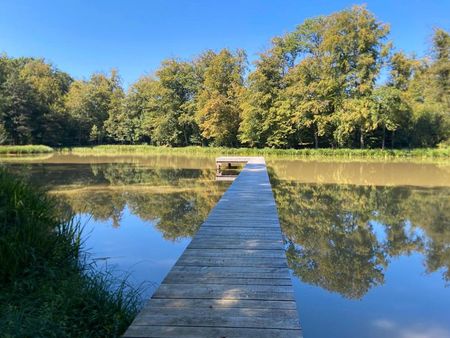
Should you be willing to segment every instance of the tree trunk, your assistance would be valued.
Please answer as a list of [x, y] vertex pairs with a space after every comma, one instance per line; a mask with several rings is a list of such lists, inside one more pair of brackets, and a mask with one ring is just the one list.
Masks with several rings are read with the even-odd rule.
[[316, 129], [314, 132], [314, 139], [315, 149], [318, 149], [318, 133]]
[[183, 131], [185, 146], [189, 145], [188, 144], [186, 129], [184, 128], [183, 127]]
[[383, 129], [382, 142], [382, 150], [386, 149], [385, 148], [385, 143], [386, 133], [386, 129], [385, 125], [383, 125]]
[[393, 129], [392, 133], [391, 144], [391, 149], [395, 148], [394, 147], [394, 138], [395, 132]]
[[364, 133], [362, 128], [360, 128], [360, 148], [363, 149], [364, 149], [365, 144], [364, 143]]

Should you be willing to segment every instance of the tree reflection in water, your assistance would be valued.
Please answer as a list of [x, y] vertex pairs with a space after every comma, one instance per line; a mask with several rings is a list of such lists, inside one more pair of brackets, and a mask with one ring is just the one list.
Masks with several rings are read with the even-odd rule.
[[445, 283], [450, 282], [450, 188], [385, 187], [326, 184], [310, 184], [278, 179], [275, 173], [271, 172], [271, 179], [286, 243], [288, 262], [291, 269], [303, 282], [313, 284], [352, 299], [361, 299], [372, 287], [384, 284], [384, 275], [391, 259], [418, 251], [424, 255], [426, 273], [430, 273], [441, 269]]
[[133, 163], [110, 163], [106, 164], [35, 165], [29, 166], [23, 172], [32, 180], [39, 182], [48, 187], [53, 194], [63, 197], [75, 213], [89, 213], [94, 220], [109, 221], [116, 227], [120, 226], [123, 212], [127, 206], [131, 213], [145, 220], [156, 222], [156, 226], [163, 234], [164, 238], [173, 240], [183, 237], [189, 237], [193, 235], [226, 189], [229, 183], [215, 181], [215, 169], [175, 169], [148, 167]]
[[[360, 299], [373, 287], [383, 284], [385, 272], [393, 258], [418, 252], [424, 255], [425, 273], [431, 273], [439, 270], [446, 284], [450, 282], [450, 188], [426, 188], [406, 186], [367, 186], [344, 184], [322, 184], [302, 183], [277, 177], [277, 172], [272, 170], [270, 176], [285, 238], [289, 266], [303, 282], [315, 285], [352, 299]], [[56, 164], [9, 165], [15, 171], [21, 171], [32, 180], [48, 186], [53, 193], [64, 197], [75, 213], [90, 213], [95, 220], [110, 220], [114, 226], [119, 227], [125, 208], [142, 219], [154, 222], [165, 238], [173, 240], [193, 235], [230, 183], [216, 182], [214, 169], [181, 169], [142, 165], [138, 163]]]

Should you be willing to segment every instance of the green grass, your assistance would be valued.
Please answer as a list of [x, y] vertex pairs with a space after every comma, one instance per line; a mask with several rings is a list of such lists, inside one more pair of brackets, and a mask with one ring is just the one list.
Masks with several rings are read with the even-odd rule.
[[100, 271], [87, 262], [86, 255], [82, 250], [81, 227], [69, 214], [65, 217], [61, 215], [62, 205], [39, 189], [0, 169], [0, 325], [2, 337], [117, 337], [121, 335], [136, 315], [140, 305], [139, 292], [127, 285], [126, 280], [118, 280], [109, 273]]
[[[209, 156], [230, 155], [243, 155], [291, 157], [338, 158], [373, 158], [377, 159], [400, 158], [450, 158], [450, 147], [438, 148], [427, 148], [383, 150], [379, 149], [332, 149], [328, 148], [316, 149], [281, 149], [265, 148], [261, 149], [251, 148], [202, 147], [198, 146], [180, 147], [171, 147], [140, 145], [98, 145], [100, 146], [88, 147], [60, 148], [59, 151], [65, 153], [71, 153], [79, 155], [105, 155], [132, 154], [138, 155], [155, 154], [155, 155], [168, 154], [201, 155]], [[55, 151], [51, 147], [40, 145], [8, 146], [0, 146], [0, 154], [26, 154], [49, 153]]]
[[105, 155], [132, 154], [140, 155], [151, 154], [173, 154], [196, 155], [252, 155], [290, 157], [313, 157], [318, 158], [325, 157], [348, 158], [377, 158], [381, 159], [388, 158], [446, 158], [450, 157], [450, 148], [421, 148], [409, 150], [352, 149], [279, 149], [265, 148], [261, 149], [247, 148], [198, 147], [194, 146], [186, 147], [160, 147], [144, 145], [102, 145], [93, 147], [78, 147], [61, 149], [62, 152], [69, 152], [79, 155]]
[[46, 153], [50, 153], [54, 151], [51, 147], [43, 145], [15, 145], [17, 146], [9, 145], [0, 145], [0, 154], [29, 154]]

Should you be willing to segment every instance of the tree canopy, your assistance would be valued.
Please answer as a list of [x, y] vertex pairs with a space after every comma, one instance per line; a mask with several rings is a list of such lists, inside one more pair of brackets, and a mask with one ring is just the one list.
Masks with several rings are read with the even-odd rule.
[[75, 80], [44, 59], [0, 57], [0, 144], [40, 143], [54, 146], [65, 146], [110, 143], [132, 144], [147, 143], [166, 146], [202, 145], [287, 148], [322, 147], [430, 147], [449, 142], [450, 132], [450, 33], [441, 28], [436, 28], [430, 41], [430, 53], [421, 59], [396, 50], [389, 40], [389, 25], [379, 21], [365, 6], [356, 6], [329, 15], [307, 19], [292, 31], [272, 39], [270, 46], [248, 67], [245, 51], [225, 49], [218, 51], [208, 50], [191, 60], [165, 59], [154, 73], [142, 77], [125, 90], [117, 70], [92, 74], [90, 78]]

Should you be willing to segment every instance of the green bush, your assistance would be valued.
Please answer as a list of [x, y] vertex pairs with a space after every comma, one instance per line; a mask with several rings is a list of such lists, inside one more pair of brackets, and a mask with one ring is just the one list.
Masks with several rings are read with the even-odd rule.
[[86, 255], [82, 250], [80, 225], [71, 216], [61, 217], [61, 208], [57, 201], [49, 197], [41, 190], [9, 174], [5, 170], [0, 170], [0, 325], [2, 336], [11, 337], [115, 337], [122, 334], [136, 315], [140, 304], [139, 292], [127, 285], [126, 280], [120, 281], [107, 272], [100, 272], [87, 262]]
[[19, 145], [15, 146], [9, 145], [0, 145], [0, 154], [25, 154], [50, 153], [54, 151], [51, 147], [43, 145]]

